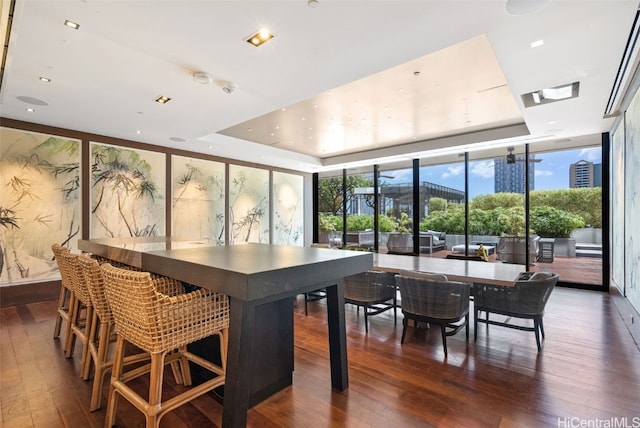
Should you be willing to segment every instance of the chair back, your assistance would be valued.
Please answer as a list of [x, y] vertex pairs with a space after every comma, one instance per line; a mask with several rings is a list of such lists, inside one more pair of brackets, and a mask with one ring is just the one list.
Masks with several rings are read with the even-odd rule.
[[400, 291], [402, 311], [417, 315], [434, 318], [445, 319], [458, 319], [469, 311], [469, 300], [471, 284], [463, 282], [440, 280], [434, 280], [400, 275], [396, 275], [395, 278]]
[[[158, 291], [150, 273], [134, 271], [115, 267], [107, 262], [101, 266], [104, 278], [107, 299], [112, 312], [118, 333], [127, 341], [150, 353], [156, 353], [180, 347], [215, 333], [229, 326], [229, 305], [227, 296], [207, 290], [201, 289], [190, 293], [171, 296]], [[179, 286], [177, 281], [166, 278], [160, 278], [156, 281], [169, 281]], [[163, 288], [172, 288], [164, 284]]]
[[345, 292], [345, 299], [363, 302], [370, 302], [385, 301], [391, 299], [395, 296], [396, 289], [395, 280], [395, 274], [387, 272], [377, 271], [372, 270], [349, 276], [344, 278]]
[[97, 260], [83, 253], [78, 259], [86, 286], [90, 295], [94, 310], [102, 322], [108, 323], [113, 322], [113, 317], [109, 307], [105, 291], [105, 284], [103, 274], [99, 264]]
[[484, 284], [476, 284], [474, 287], [474, 302], [479, 307], [485, 307], [504, 312], [525, 315], [538, 315], [544, 313], [544, 309], [551, 294], [559, 278], [558, 274], [545, 272], [537, 272], [528, 280], [523, 280], [517, 281], [513, 287], [503, 287]]
[[79, 255], [68, 251], [57, 254], [58, 264], [60, 268], [62, 278], [66, 276], [71, 288], [73, 291], [76, 298], [85, 305], [90, 306], [92, 305], [91, 297], [87, 288], [79, 262]]
[[58, 267], [61, 276], [61, 280], [62, 286], [68, 289], [72, 289], [72, 286], [68, 270], [61, 266], [60, 259], [60, 255], [65, 253], [69, 253], [68, 249], [54, 242], [51, 247], [52, 251], [54, 254], [54, 258]]
[[447, 275], [443, 274], [422, 271], [406, 270], [400, 270], [398, 274], [401, 276], [424, 279], [428, 280], [437, 281], [448, 281]]

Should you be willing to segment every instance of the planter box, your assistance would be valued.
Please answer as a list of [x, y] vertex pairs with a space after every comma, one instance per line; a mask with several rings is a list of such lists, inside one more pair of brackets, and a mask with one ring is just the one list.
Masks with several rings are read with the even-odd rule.
[[[496, 251], [498, 258], [505, 263], [526, 264], [526, 258], [525, 237], [515, 236], [499, 237]], [[529, 236], [529, 264], [533, 264], [536, 262], [538, 253], [538, 240], [541, 239], [537, 236]]]

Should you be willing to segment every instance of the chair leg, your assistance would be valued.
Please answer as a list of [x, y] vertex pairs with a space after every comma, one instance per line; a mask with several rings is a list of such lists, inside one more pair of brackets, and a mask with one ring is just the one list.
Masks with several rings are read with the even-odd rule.
[[112, 369], [112, 375], [109, 389], [108, 402], [105, 417], [105, 428], [111, 428], [114, 424], [118, 398], [118, 393], [113, 383], [122, 376], [123, 358], [124, 358], [125, 342], [121, 336], [117, 336], [116, 347]]
[[477, 340], [478, 324], [478, 322], [479, 310], [478, 310], [474, 308], [474, 341]]
[[469, 314], [467, 313], [465, 317], [465, 322], [466, 338], [467, 343], [469, 339]]
[[394, 325], [397, 325], [397, 298], [394, 294], [393, 303], [394, 321]]
[[109, 342], [110, 342], [111, 326], [109, 323], [104, 322], [100, 322], [99, 333], [96, 356], [94, 375], [91, 399], [89, 411], [94, 411], [100, 408], [102, 397], [102, 390], [105, 378], [108, 372], [105, 366], [107, 361]]
[[365, 325], [365, 332], [368, 333], [368, 306], [365, 305], [363, 308], [364, 313]]
[[543, 340], [545, 337], [545, 336], [543, 324], [543, 319], [541, 316], [539, 319], [539, 327], [542, 338]]
[[159, 427], [159, 419], [157, 410], [161, 409], [162, 397], [162, 389], [165, 353], [160, 353], [158, 354], [151, 354], [151, 365], [149, 391], [149, 405], [145, 415], [147, 423], [146, 427]]
[[539, 321], [538, 319], [534, 319], [534, 330], [537, 346], [539, 352], [541, 350], [540, 333], [539, 327], [540, 329]]
[[404, 342], [407, 328], [408, 322], [407, 318], [405, 317], [403, 320], [403, 329], [401, 339], [401, 344], [405, 343]]
[[441, 329], [442, 339], [445, 357], [445, 358], [448, 357], [447, 342], [446, 336], [447, 337], [446, 331], [446, 327], [445, 323], [440, 325]]

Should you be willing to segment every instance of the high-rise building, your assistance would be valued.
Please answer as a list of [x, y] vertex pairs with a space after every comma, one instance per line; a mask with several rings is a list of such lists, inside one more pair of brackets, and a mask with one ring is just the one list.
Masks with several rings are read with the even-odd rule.
[[601, 186], [601, 164], [595, 164], [592, 162], [584, 160], [579, 161], [570, 165], [569, 176], [570, 181], [569, 188], [584, 188]]
[[[525, 194], [525, 155], [515, 155], [509, 161], [506, 157], [494, 158], [494, 192], [499, 193], [504, 192]], [[530, 155], [529, 166], [529, 176], [530, 190], [534, 190], [535, 168], [535, 155]]]

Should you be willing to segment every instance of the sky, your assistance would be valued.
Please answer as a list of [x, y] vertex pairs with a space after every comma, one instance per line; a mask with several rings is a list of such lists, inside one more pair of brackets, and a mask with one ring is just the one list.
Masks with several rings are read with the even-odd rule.
[[[587, 148], [535, 154], [535, 159], [541, 159], [540, 163], [534, 163], [535, 181], [533, 190], [548, 190], [569, 188], [569, 169], [571, 164], [580, 160], [584, 160], [596, 163], [602, 163], [600, 146]], [[421, 167], [420, 180], [426, 181], [464, 191], [464, 161], [454, 164], [449, 164], [426, 167]], [[481, 194], [494, 193], [494, 163], [493, 158], [469, 162], [470, 178], [469, 182], [470, 190], [470, 199]], [[410, 168], [404, 170], [382, 171], [381, 183], [398, 184], [410, 183], [412, 178], [412, 172]], [[384, 178], [390, 176], [395, 178]]]

